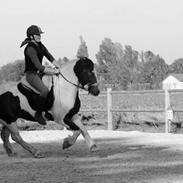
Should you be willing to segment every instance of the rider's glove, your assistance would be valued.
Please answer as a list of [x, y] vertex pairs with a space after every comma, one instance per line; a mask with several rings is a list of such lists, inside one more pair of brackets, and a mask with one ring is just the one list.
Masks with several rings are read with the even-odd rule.
[[60, 69], [56, 68], [55, 70], [54, 68], [54, 74], [58, 75], [60, 73]]
[[56, 68], [60, 68], [60, 67], [59, 63], [55, 60], [52, 62], [53, 64]]

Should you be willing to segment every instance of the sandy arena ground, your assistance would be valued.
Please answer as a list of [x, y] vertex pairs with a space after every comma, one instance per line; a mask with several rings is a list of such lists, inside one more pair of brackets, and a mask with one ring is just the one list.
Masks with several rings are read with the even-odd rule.
[[131, 132], [109, 131], [102, 130], [88, 131], [96, 141], [99, 147], [97, 151], [90, 153], [82, 137], [80, 137], [74, 146], [66, 150], [62, 150], [62, 144], [63, 140], [70, 132], [63, 130], [46, 130], [44, 131], [22, 131], [21, 134], [24, 139], [45, 153], [45, 158], [39, 159], [35, 159], [31, 154], [24, 150], [18, 145], [14, 143], [13, 146], [18, 154], [16, 157], [8, 157], [5, 153], [2, 145], [2, 141], [0, 141], [0, 183], [82, 183], [162, 183], [183, 183], [183, 134], [177, 134], [153, 133]]

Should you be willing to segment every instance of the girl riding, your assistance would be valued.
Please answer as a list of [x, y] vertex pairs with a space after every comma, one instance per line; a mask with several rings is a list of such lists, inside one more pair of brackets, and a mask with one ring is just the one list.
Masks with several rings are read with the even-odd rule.
[[[20, 47], [26, 45], [25, 50], [24, 48], [25, 64], [25, 74], [27, 82], [34, 88], [38, 91], [40, 92], [40, 96], [41, 100], [39, 102], [39, 110], [36, 111], [35, 116], [36, 121], [42, 125], [46, 125], [46, 122], [42, 115], [42, 113], [47, 97], [49, 90], [45, 85], [42, 80], [41, 76], [40, 76], [42, 73], [50, 75], [58, 74], [61, 71], [59, 70], [60, 66], [55, 59], [49, 52], [46, 47], [42, 44], [41, 39], [41, 34], [43, 34], [41, 28], [36, 25], [32, 25], [28, 28], [26, 33], [27, 37], [22, 43]], [[42, 61], [44, 56], [55, 66], [55, 68], [51, 68], [47, 66], [42, 65]]]

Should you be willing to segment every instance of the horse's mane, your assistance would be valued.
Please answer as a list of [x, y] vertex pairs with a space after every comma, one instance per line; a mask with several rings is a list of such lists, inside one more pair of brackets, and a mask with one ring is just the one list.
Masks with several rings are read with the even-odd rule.
[[[70, 60], [62, 64], [61, 64], [60, 68], [62, 69], [60, 69], [62, 74], [65, 75], [66, 72], [66, 75], [68, 71], [68, 67], [69, 69], [73, 68], [73, 67], [77, 61], [76, 59], [72, 59], [74, 60]], [[50, 89], [50, 88], [52, 84], [52, 77], [59, 79], [58, 78], [57, 76], [53, 76], [45, 75], [43, 78], [44, 83], [46, 84], [49, 89]], [[60, 79], [64, 77], [59, 77]]]
[[70, 60], [62, 64], [61, 65], [61, 69], [76, 62], [78, 60], [74, 59], [72, 60]]

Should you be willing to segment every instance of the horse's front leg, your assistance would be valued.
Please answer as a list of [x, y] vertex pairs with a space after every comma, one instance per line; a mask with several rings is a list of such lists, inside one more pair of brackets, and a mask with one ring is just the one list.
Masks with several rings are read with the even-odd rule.
[[64, 139], [63, 144], [63, 149], [64, 149], [68, 148], [74, 144], [81, 133], [81, 131], [79, 130], [75, 131], [73, 131], [73, 133], [74, 134], [70, 135]]
[[81, 133], [85, 140], [88, 146], [91, 151], [95, 150], [97, 147], [94, 141], [90, 136], [86, 128], [82, 123], [81, 121], [81, 117], [78, 116], [78, 114], [75, 114], [72, 119], [75, 125], [76, 124], [80, 129]]

